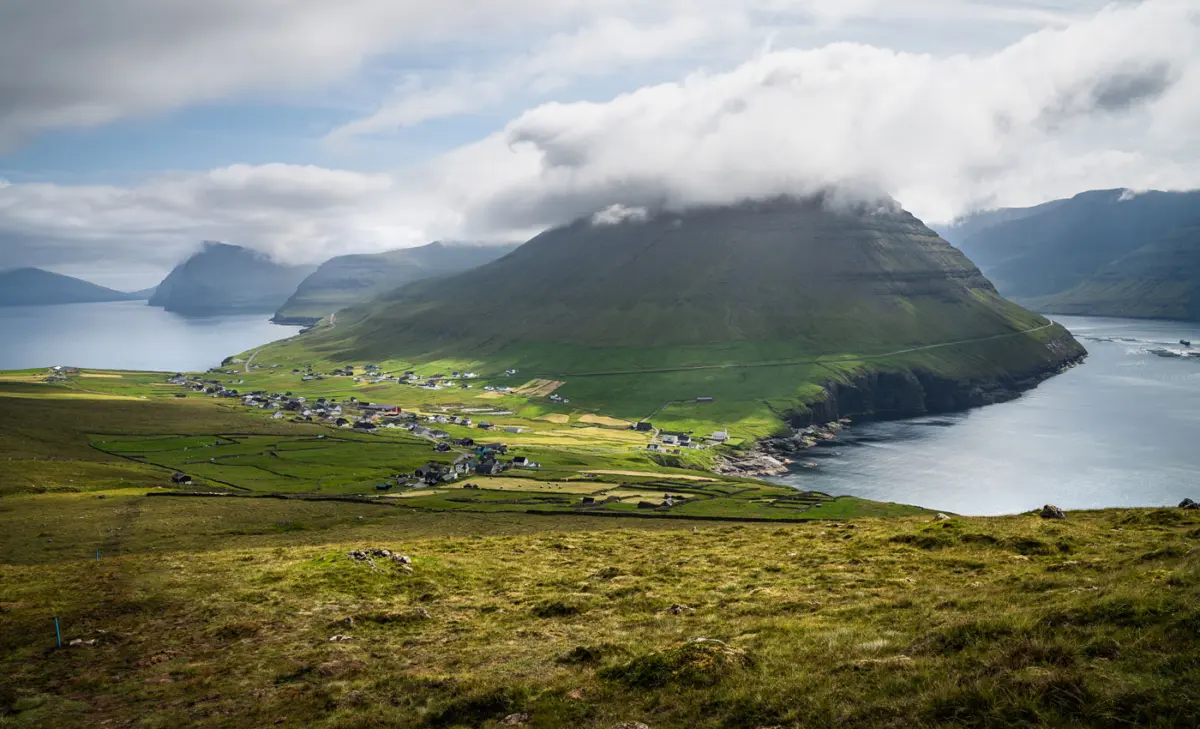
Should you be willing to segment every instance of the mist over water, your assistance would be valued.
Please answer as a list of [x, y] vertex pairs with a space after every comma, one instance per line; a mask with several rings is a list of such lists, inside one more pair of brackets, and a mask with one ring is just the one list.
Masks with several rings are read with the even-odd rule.
[[1018, 513], [1052, 503], [1066, 509], [1175, 505], [1185, 497], [1200, 500], [1200, 359], [1161, 358], [1148, 350], [1162, 348], [1180, 349], [1179, 340], [1187, 339], [1200, 347], [1200, 324], [1192, 323], [1075, 317], [1054, 317], [1070, 329], [1091, 353], [1084, 364], [1046, 382], [1017, 400], [964, 413], [856, 426], [833, 444], [812, 450], [797, 459], [817, 464], [812, 468], [796, 467], [791, 475], [777, 480], [799, 488], [919, 505], [971, 515]]
[[0, 308], [0, 369], [22, 369], [59, 365], [95, 368], [173, 371], [202, 371], [218, 364], [227, 356], [295, 334], [300, 328], [273, 325], [268, 321], [270, 313], [203, 318], [187, 318], [148, 305], [143, 301]]

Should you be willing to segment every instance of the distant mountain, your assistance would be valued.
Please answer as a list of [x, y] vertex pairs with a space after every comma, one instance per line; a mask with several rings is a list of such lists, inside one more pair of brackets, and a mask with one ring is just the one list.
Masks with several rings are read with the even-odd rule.
[[238, 246], [206, 241], [201, 251], [174, 269], [159, 285], [149, 300], [150, 305], [185, 315], [202, 316], [236, 313], [268, 313], [277, 309], [295, 290], [299, 283], [315, 270], [316, 266], [291, 266], [275, 263], [263, 254]]
[[509, 253], [516, 248], [516, 244], [500, 245], [486, 245], [436, 242], [424, 246], [373, 254], [339, 256], [329, 260], [301, 283], [296, 291], [277, 312], [273, 320], [281, 324], [311, 324], [342, 308], [362, 302], [413, 281], [460, 272], [484, 264]]
[[118, 301], [129, 300], [130, 295], [79, 279], [35, 268], [20, 268], [12, 270], [0, 272], [0, 306], [31, 306]]
[[1142, 247], [1104, 267], [1078, 284], [1060, 293], [1031, 300], [1030, 305], [1052, 313], [1141, 318], [1158, 318], [1200, 321], [1200, 227], [1177, 229], [1158, 241]]
[[[780, 200], [651, 215], [614, 224], [587, 219], [541, 234], [505, 257], [463, 273], [414, 283], [339, 314], [337, 327], [315, 331], [297, 340], [334, 361], [395, 361], [476, 367], [484, 372], [517, 368], [525, 375], [566, 381], [562, 393], [575, 401], [623, 416], [640, 416], [665, 402], [711, 395], [778, 413], [812, 401], [824, 382], [855, 372], [903, 371], [901, 390], [857, 396], [859, 412], [906, 414], [976, 401], [987, 383], [1010, 383], [1051, 372], [1084, 351], [1064, 330], [1002, 298], [970, 260], [905, 211], [887, 206], [827, 207], [822, 200]], [[918, 385], [917, 369], [932, 379]]]
[[129, 300], [147, 300], [153, 297], [157, 289], [157, 286], [156, 286], [128, 293]]
[[[1135, 301], [1114, 308], [1113, 297], [1141, 291], [1142, 287], [1113, 286], [1115, 265], [1141, 250], [1135, 261], [1143, 273], [1152, 269], [1161, 272], [1172, 270], [1171, 257], [1181, 253], [1176, 244], [1152, 245], [1181, 230], [1200, 224], [1200, 192], [1130, 192], [1126, 190], [1103, 190], [1084, 193], [1033, 208], [989, 212], [966, 218], [944, 229], [943, 233], [980, 266], [1002, 294], [1028, 305], [1047, 306], [1069, 300], [1058, 296], [1086, 283], [1088, 292], [1070, 296], [1072, 312], [1100, 315], [1101, 309], [1089, 310], [1080, 302], [1099, 301], [1097, 288], [1103, 280], [1105, 311], [1138, 310]], [[1185, 278], [1195, 272], [1184, 266], [1178, 268], [1176, 290], [1185, 291], [1196, 282]], [[1171, 304], [1160, 300], [1165, 308], [1186, 309], [1186, 302], [1178, 301]], [[1165, 256], [1151, 267], [1147, 257]], [[1159, 286], [1160, 298], [1172, 287]]]

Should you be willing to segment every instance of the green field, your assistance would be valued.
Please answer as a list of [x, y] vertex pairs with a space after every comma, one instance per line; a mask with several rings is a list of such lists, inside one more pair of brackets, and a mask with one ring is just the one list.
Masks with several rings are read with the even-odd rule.
[[[0, 727], [527, 727], [601, 729], [636, 720], [655, 728], [854, 727], [1195, 726], [1200, 719], [1200, 549], [1200, 513], [1178, 509], [1076, 513], [1057, 523], [1031, 516], [937, 519], [921, 508], [827, 496], [667, 465], [644, 449], [648, 434], [584, 424], [530, 420], [521, 411], [504, 419], [530, 428], [522, 434], [487, 434], [543, 466], [454, 483], [377, 491], [375, 483], [447, 455], [401, 430], [371, 434], [279, 419], [231, 400], [183, 394], [160, 373], [77, 373], [58, 384], [30, 372], [0, 374]], [[389, 394], [419, 393], [421, 410], [460, 407], [475, 397], [396, 386]], [[386, 549], [411, 557], [411, 565], [349, 558], [357, 549]], [[190, 487], [170, 483], [176, 470], [194, 477]], [[281, 377], [253, 370], [224, 380]]]

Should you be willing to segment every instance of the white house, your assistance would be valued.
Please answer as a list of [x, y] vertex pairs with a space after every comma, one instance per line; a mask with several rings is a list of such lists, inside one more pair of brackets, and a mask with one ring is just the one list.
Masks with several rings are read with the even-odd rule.
[[713, 432], [709, 439], [717, 443], [726, 443], [729, 439], [729, 435], [727, 430], [721, 430]]

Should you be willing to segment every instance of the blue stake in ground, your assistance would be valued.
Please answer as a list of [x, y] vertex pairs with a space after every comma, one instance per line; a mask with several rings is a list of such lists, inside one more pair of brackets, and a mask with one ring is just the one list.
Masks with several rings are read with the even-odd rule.
[[57, 644], [58, 648], [62, 647], [61, 633], [58, 618], [55, 616], [54, 621], [56, 633]]

